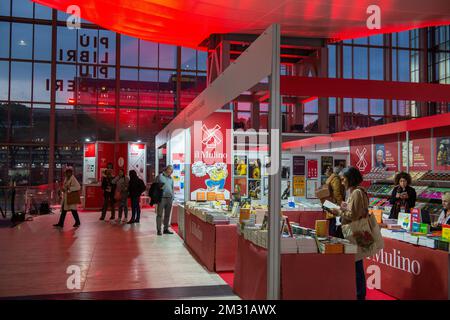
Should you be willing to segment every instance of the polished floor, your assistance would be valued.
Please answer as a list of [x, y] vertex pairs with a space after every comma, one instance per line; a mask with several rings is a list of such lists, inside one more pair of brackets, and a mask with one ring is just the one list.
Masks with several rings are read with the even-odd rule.
[[[194, 259], [176, 234], [156, 236], [155, 215], [153, 209], [145, 209], [142, 214], [140, 224], [129, 225], [106, 221], [98, 221], [99, 213], [86, 212], [80, 214], [82, 226], [78, 229], [74, 229], [72, 215], [68, 213], [64, 229], [55, 229], [51, 225], [57, 221], [59, 214], [34, 217], [33, 221], [24, 222], [14, 228], [0, 227], [0, 298], [89, 299], [238, 299], [223, 279], [215, 273], [209, 272]], [[77, 273], [67, 273], [67, 269], [80, 270], [79, 289], [69, 289]]]

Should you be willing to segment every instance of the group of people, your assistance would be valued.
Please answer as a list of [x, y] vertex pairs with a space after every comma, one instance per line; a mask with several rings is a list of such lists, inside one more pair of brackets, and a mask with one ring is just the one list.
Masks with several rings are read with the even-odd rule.
[[[363, 181], [363, 177], [361, 173], [357, 168], [351, 167], [346, 168], [338, 167], [332, 168], [328, 168], [326, 184], [329, 188], [330, 192], [330, 196], [327, 200], [332, 201], [341, 208], [332, 210], [328, 216], [330, 229], [329, 232], [331, 236], [343, 238], [342, 229], [342, 225], [346, 225], [358, 220], [362, 217], [368, 216], [369, 198], [366, 190], [360, 186]], [[405, 172], [401, 172], [396, 175], [394, 180], [395, 186], [390, 197], [390, 202], [392, 206], [390, 214], [390, 218], [397, 219], [399, 211], [409, 212], [415, 205], [417, 196], [413, 187], [411, 187], [411, 176]], [[361, 259], [355, 262], [356, 272], [356, 277], [357, 299], [364, 300], [366, 295], [365, 272], [364, 274], [363, 260]], [[443, 210], [434, 226], [438, 228], [445, 224], [450, 224], [450, 193], [446, 193], [442, 196]]]
[[[115, 207], [118, 202], [118, 223], [126, 222], [128, 218], [128, 198], [130, 198], [132, 215], [127, 224], [132, 224], [139, 223], [141, 211], [139, 198], [146, 189], [144, 181], [139, 178], [135, 170], [129, 170], [129, 177], [126, 176], [123, 169], [119, 169], [119, 173], [115, 178], [111, 169], [106, 169], [103, 176], [101, 185], [103, 192], [104, 200], [100, 220], [105, 220], [106, 214], [110, 207], [111, 213], [110, 220], [115, 220]], [[151, 200], [157, 204], [157, 234], [162, 236], [161, 226], [164, 224], [164, 234], [174, 234], [169, 229], [169, 223], [172, 206], [173, 196], [173, 181], [171, 175], [173, 171], [172, 166], [167, 166], [161, 174], [156, 179], [156, 184], [158, 191], [156, 198]], [[73, 169], [69, 166], [65, 171], [65, 177], [64, 182], [61, 188], [63, 195], [61, 203], [61, 214], [58, 223], [53, 226], [62, 228], [66, 217], [67, 211], [71, 211], [75, 221], [73, 227], [77, 228], [81, 225], [77, 209], [77, 203], [68, 202], [68, 199], [72, 193], [79, 193], [82, 188], [73, 174]], [[164, 210], [164, 222], [162, 220]]]

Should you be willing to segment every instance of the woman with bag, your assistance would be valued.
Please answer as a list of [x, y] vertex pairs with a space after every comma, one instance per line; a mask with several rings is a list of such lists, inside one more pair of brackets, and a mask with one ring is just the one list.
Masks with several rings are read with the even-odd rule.
[[128, 210], [127, 202], [128, 196], [128, 192], [129, 178], [125, 176], [123, 169], [119, 169], [119, 175], [113, 179], [112, 183], [116, 185], [114, 197], [115, 201], [119, 202], [118, 215], [118, 223], [122, 223], [122, 212], [124, 212], [124, 218], [125, 218], [124, 222], [127, 222]]
[[374, 254], [383, 247], [381, 233], [374, 217], [369, 215], [368, 210], [369, 200], [366, 191], [359, 185], [363, 182], [363, 178], [359, 170], [353, 167], [350, 167], [343, 170], [343, 185], [350, 195], [347, 202], [341, 202], [341, 209], [332, 209], [334, 214], [341, 217], [342, 230], [344, 237], [358, 246], [358, 252], [355, 257], [357, 300], [365, 300], [366, 292], [366, 286], [365, 273], [363, 263], [363, 258]]
[[80, 225], [80, 221], [79, 216], [77, 212], [77, 206], [80, 202], [80, 191], [81, 187], [77, 180], [73, 174], [73, 169], [69, 166], [65, 171], [65, 179], [62, 188], [63, 195], [61, 205], [61, 213], [59, 221], [57, 224], [54, 224], [55, 227], [63, 227], [67, 211], [69, 210], [71, 211], [75, 221], [74, 228], [78, 228]]

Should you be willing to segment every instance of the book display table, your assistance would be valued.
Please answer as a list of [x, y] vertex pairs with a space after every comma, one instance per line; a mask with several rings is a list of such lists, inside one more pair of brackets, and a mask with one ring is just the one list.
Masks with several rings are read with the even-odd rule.
[[[354, 300], [356, 296], [355, 265], [353, 254], [334, 254], [307, 253], [303, 254], [281, 254], [281, 298], [288, 300], [342, 300]], [[259, 300], [266, 299], [267, 281], [267, 250], [245, 239], [242, 235], [238, 235], [238, 243], [234, 282], [234, 292], [243, 299]]]
[[326, 218], [326, 214], [321, 210], [322, 211], [312, 211], [293, 209], [282, 209], [282, 214], [288, 217], [290, 222], [295, 222], [299, 224], [304, 227], [314, 229], [315, 227], [315, 221], [318, 220], [323, 220]]
[[196, 216], [190, 213], [188, 209], [184, 209], [184, 213], [179, 212], [179, 218], [183, 214], [183, 221], [184, 239], [187, 246], [191, 251], [209, 271], [233, 271], [235, 266], [236, 253], [237, 249], [237, 233], [235, 224], [229, 224], [217, 225], [205, 222]]
[[379, 270], [375, 266], [379, 267], [380, 281], [380, 290], [400, 300], [409, 299], [433, 299], [448, 300], [450, 296], [449, 286], [450, 276], [449, 252], [415, 245], [395, 239], [384, 238], [384, 249], [374, 256], [364, 260], [367, 279]]

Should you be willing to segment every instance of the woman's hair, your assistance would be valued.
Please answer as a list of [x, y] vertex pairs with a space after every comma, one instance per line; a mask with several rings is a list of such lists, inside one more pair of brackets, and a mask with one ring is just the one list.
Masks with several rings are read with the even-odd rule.
[[442, 200], [449, 202], [450, 202], [450, 192], [447, 192], [442, 195]]
[[343, 170], [343, 176], [347, 178], [349, 186], [350, 187], [355, 187], [359, 185], [363, 180], [362, 174], [361, 173], [357, 168], [353, 167], [348, 167]]
[[411, 185], [412, 181], [410, 174], [409, 174], [405, 172], [400, 172], [395, 175], [394, 182], [395, 185], [399, 185], [400, 179], [402, 179], [402, 178], [406, 180], [408, 185]]
[[137, 174], [135, 170], [130, 170], [129, 173], [130, 179], [134, 179], [138, 178]]

